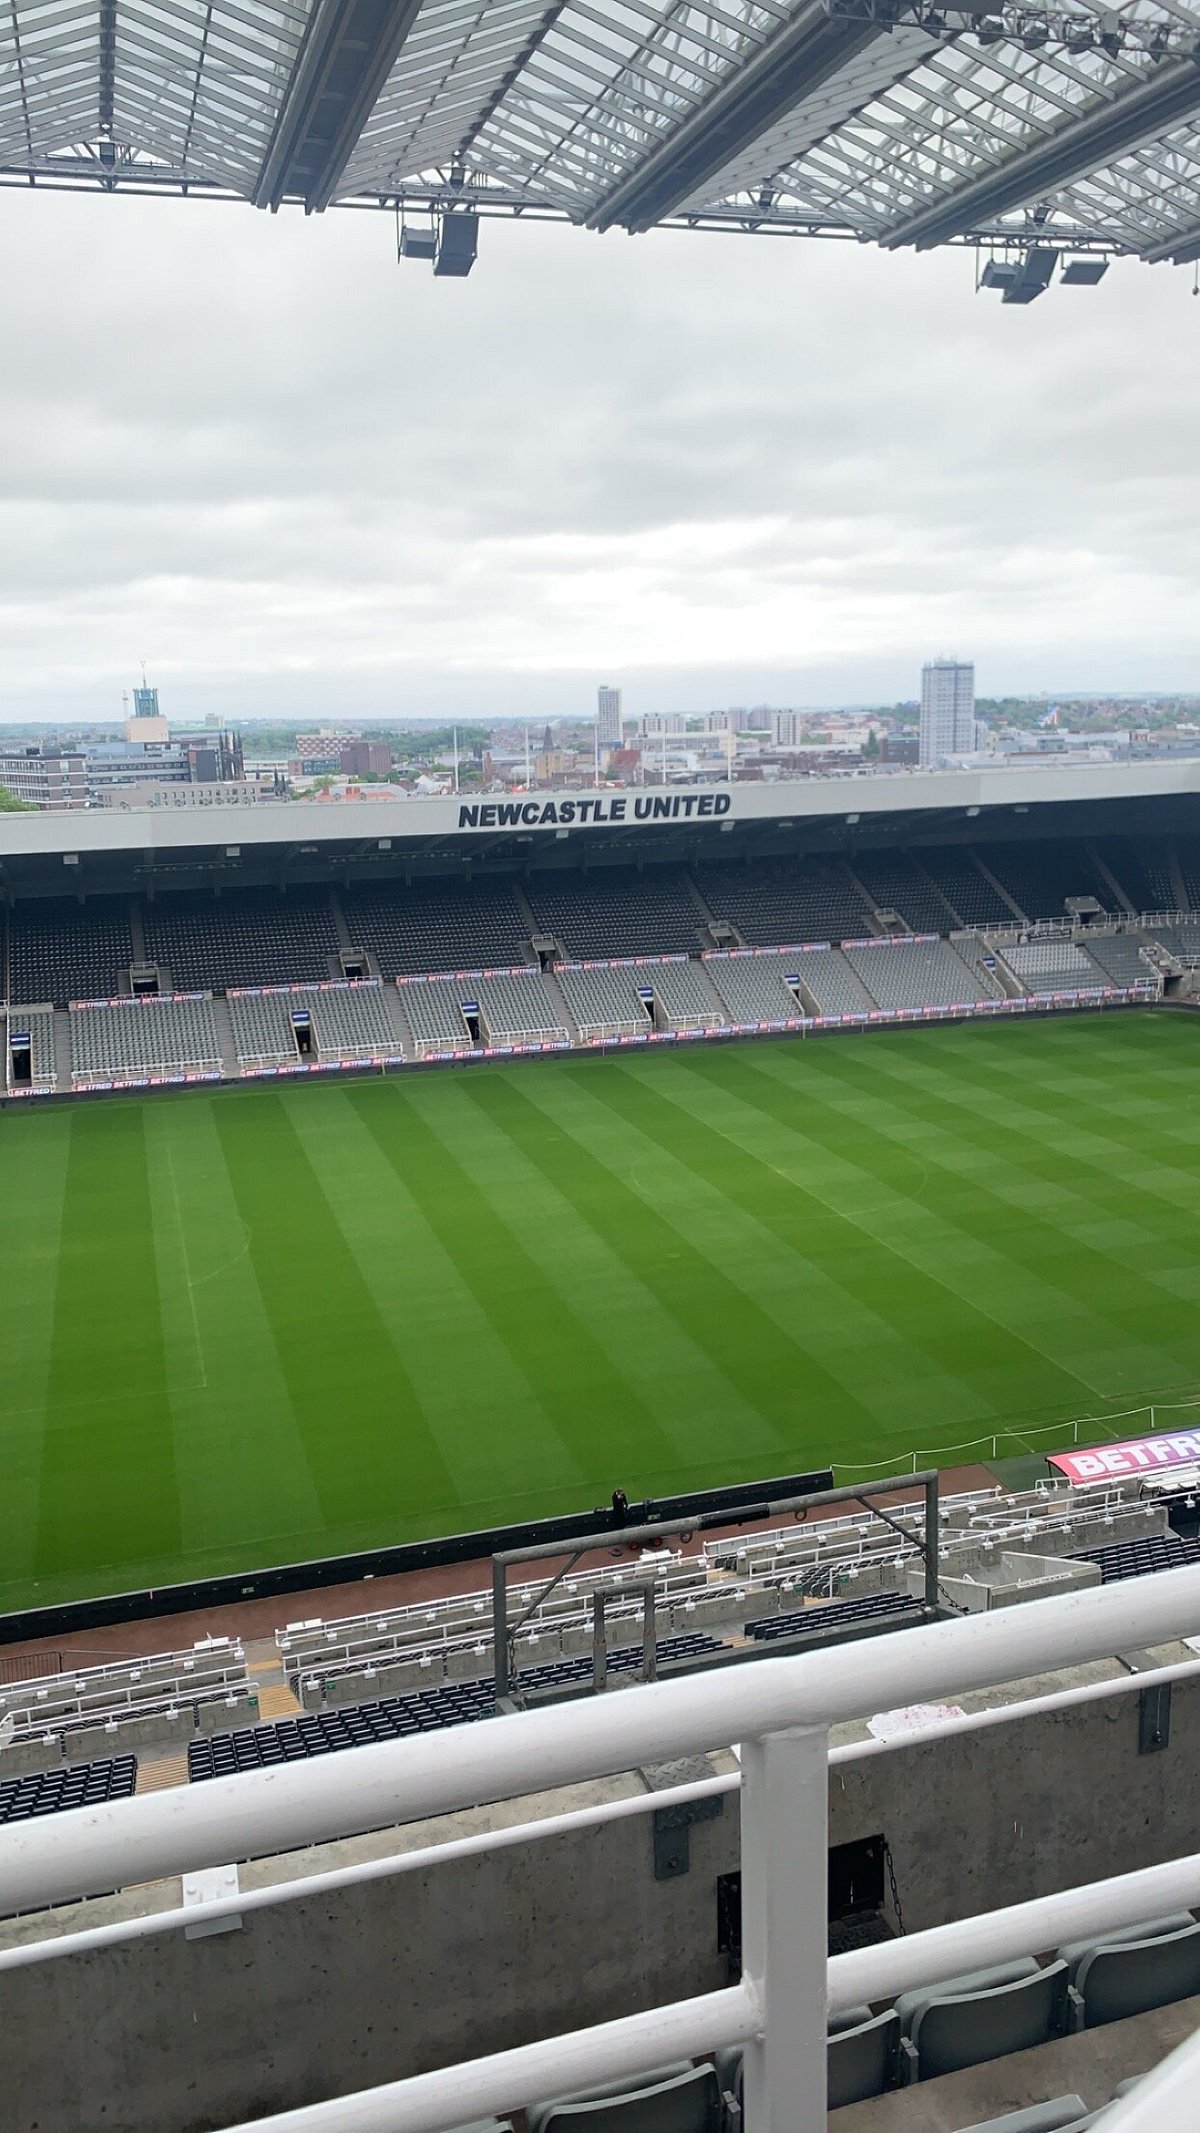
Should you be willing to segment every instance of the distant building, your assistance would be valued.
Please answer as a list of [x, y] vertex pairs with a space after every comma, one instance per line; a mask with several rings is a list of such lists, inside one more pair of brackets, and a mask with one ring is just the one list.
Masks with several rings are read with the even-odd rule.
[[170, 730], [166, 718], [161, 714], [157, 688], [148, 686], [143, 675], [143, 685], [133, 690], [133, 714], [125, 720], [124, 735], [126, 741], [132, 743], [162, 743], [170, 740]]
[[25, 804], [40, 809], [82, 809], [89, 805], [84, 756], [78, 751], [61, 752], [34, 746], [0, 752], [0, 785]]
[[599, 747], [620, 747], [622, 738], [621, 701], [621, 691], [608, 685], [601, 685], [598, 691], [597, 702], [597, 739]]
[[919, 742], [916, 734], [906, 733], [883, 734], [880, 747], [880, 762], [890, 765], [915, 766], [919, 760]]
[[641, 722], [641, 730], [644, 737], [657, 737], [681, 735], [686, 732], [686, 722], [683, 716], [678, 714], [647, 715]]
[[390, 746], [386, 742], [362, 740], [354, 740], [340, 750], [340, 774], [354, 777], [373, 776], [388, 776], [392, 766], [392, 755]]
[[776, 711], [771, 714], [771, 735], [774, 746], [781, 748], [794, 748], [802, 745], [806, 737], [806, 724], [803, 714], [793, 711]]
[[971, 753], [975, 745], [974, 694], [974, 664], [939, 658], [925, 664], [922, 670], [919, 759], [922, 766], [932, 766], [949, 757]]

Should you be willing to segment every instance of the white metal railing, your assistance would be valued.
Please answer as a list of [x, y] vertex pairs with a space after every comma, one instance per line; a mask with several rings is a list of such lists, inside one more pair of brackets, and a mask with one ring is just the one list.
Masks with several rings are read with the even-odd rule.
[[[450, 2068], [253, 2122], [235, 2133], [445, 2133], [469, 2119], [732, 2044], [745, 2048], [746, 2124], [755, 2133], [825, 2133], [826, 2009], [928, 1983], [1014, 1951], [1026, 1952], [1200, 1901], [1200, 1855], [826, 1961], [824, 1935], [811, 1927], [825, 1915], [829, 1727], [913, 1702], [935, 1701], [1200, 1630], [1200, 1568], [1190, 1568], [839, 1647], [632, 1689], [620, 1694], [263, 1771], [0, 1829], [0, 1911], [11, 1912], [476, 1806], [740, 1743], [744, 1971], [739, 1985]], [[1186, 2082], [1179, 2112], [1166, 2088], [1153, 2133], [1182, 2133], [1195, 2122]], [[1111, 2133], [1143, 2126], [1132, 2098], [1112, 2114]], [[1004, 1723], [1006, 1712], [972, 1713], [965, 1723]], [[479, 1849], [515, 1839], [501, 1831], [478, 1839]], [[1087, 1685], [1096, 1694], [1121, 1692], [1117, 1682]]]

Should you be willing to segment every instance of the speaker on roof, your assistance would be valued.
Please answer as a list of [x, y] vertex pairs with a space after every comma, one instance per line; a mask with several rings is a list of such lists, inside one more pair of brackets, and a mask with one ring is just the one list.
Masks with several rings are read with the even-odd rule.
[[478, 231], [478, 216], [473, 210], [455, 209], [443, 214], [434, 269], [435, 276], [467, 277], [476, 259]]

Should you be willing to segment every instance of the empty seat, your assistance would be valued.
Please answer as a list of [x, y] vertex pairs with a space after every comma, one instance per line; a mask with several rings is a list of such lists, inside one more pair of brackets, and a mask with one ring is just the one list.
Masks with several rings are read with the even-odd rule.
[[1186, 1912], [1156, 1922], [1108, 1934], [1102, 1941], [1074, 1944], [1059, 1951], [1059, 1958], [1068, 1966], [1074, 2020], [1080, 2028], [1098, 2027], [1200, 1994], [1200, 1925]]
[[1064, 2032], [1068, 2007], [1068, 1969], [1061, 1959], [1042, 1969], [1029, 1957], [905, 1994], [895, 2004], [905, 2033], [902, 2048], [908, 2078], [924, 2080], [1032, 2047]]
[[1073, 2093], [1014, 2111], [964, 2129], [962, 2133], [1075, 2133], [1090, 2123], [1091, 2116], [1082, 2098]]
[[607, 2084], [571, 2097], [532, 2106], [527, 2115], [529, 2133], [719, 2133], [722, 2112], [720, 2082], [713, 2065], [677, 2064], [636, 2079]]
[[868, 2007], [851, 2009], [830, 2024], [827, 2054], [828, 2105], [830, 2110], [881, 2094], [899, 2081], [901, 2020], [895, 2008], [873, 2018]]

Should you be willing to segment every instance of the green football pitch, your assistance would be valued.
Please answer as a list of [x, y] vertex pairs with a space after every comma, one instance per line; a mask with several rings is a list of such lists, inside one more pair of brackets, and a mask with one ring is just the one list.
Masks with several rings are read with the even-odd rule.
[[1000, 1453], [1053, 1448], [1053, 1425], [1097, 1416], [1091, 1437], [1139, 1432], [1117, 1417], [1151, 1400], [1186, 1401], [1200, 1382], [1200, 1027], [1182, 1015], [1143, 1013], [534, 1062], [372, 1079], [109, 1099], [0, 1113], [0, 1409], [0, 1606], [9, 1608], [272, 1564], [594, 1506], [619, 1484], [634, 1498], [835, 1464], [853, 1479], [917, 1452], [964, 1460], [957, 1447], [998, 1434]]

